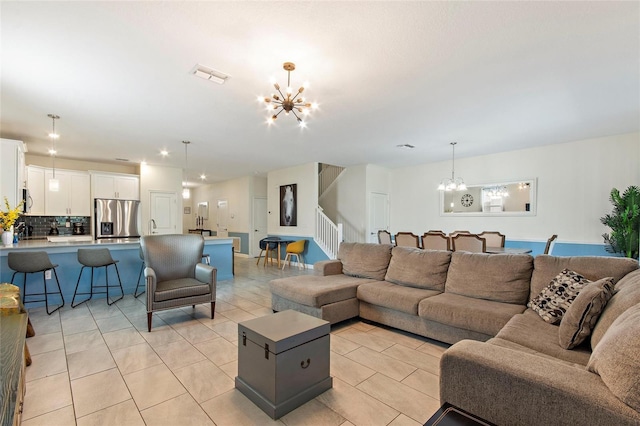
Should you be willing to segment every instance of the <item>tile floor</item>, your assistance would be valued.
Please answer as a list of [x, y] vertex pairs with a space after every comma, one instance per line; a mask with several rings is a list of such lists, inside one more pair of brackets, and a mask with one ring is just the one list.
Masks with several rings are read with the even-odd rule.
[[236, 257], [236, 278], [218, 283], [215, 320], [211, 320], [209, 307], [203, 305], [154, 313], [152, 333], [147, 333], [144, 296], [136, 299], [129, 295], [109, 308], [104, 299], [96, 299], [72, 309], [66, 306], [49, 317], [42, 308], [28, 310], [37, 335], [27, 340], [33, 361], [26, 374], [27, 387], [22, 426], [102, 425], [338, 425], [421, 425], [438, 409], [438, 363], [446, 345], [417, 336], [353, 319], [333, 326], [331, 332], [331, 369], [333, 388], [276, 421], [271, 419], [234, 388], [234, 379], [237, 373], [237, 322], [271, 314], [268, 281], [277, 277], [313, 273], [292, 268], [281, 272], [274, 267], [256, 266], [255, 260]]

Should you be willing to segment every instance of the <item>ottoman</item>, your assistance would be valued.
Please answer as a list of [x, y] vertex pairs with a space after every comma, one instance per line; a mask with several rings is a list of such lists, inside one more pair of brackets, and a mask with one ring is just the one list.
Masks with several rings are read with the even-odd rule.
[[332, 387], [329, 353], [330, 347], [330, 326], [329, 322], [291, 310], [290, 310], [243, 322], [238, 324], [238, 375], [235, 380], [235, 387], [273, 419], [279, 418]]
[[272, 280], [269, 285], [272, 296], [272, 308], [275, 312], [291, 309], [326, 320], [332, 324], [359, 316], [359, 302], [356, 296], [358, 286], [362, 284], [377, 281], [370, 279], [355, 277], [339, 274], [340, 275], [320, 276], [314, 275], [290, 277]]

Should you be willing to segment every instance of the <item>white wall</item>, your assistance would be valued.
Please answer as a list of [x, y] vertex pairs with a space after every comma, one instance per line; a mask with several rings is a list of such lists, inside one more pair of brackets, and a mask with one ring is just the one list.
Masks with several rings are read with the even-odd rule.
[[[195, 188], [192, 192], [192, 202], [193, 206], [205, 201], [209, 203], [209, 219], [205, 221], [202, 228], [217, 231], [217, 216], [218, 212], [217, 207], [218, 200], [227, 200], [228, 206], [228, 232], [235, 232], [248, 233], [251, 226], [252, 215], [251, 206], [251, 195], [254, 178], [249, 176], [239, 178], [211, 184]], [[196, 228], [195, 219], [197, 212], [192, 207], [192, 214], [185, 221], [184, 233], [189, 228]]]
[[485, 230], [497, 230], [507, 235], [507, 239], [546, 240], [551, 234], [558, 233], [560, 241], [603, 244], [601, 234], [609, 230], [599, 222], [600, 217], [611, 211], [609, 192], [615, 187], [621, 190], [640, 183], [640, 134], [634, 133], [579, 141], [470, 158], [456, 158], [456, 176], [463, 177], [467, 184], [523, 180], [529, 178], [538, 178], [537, 215], [528, 217], [442, 217], [439, 212], [439, 192], [435, 189], [442, 178], [451, 175], [451, 161], [428, 164], [391, 170], [391, 223], [392, 233], [401, 230], [420, 234], [429, 229], [441, 229], [447, 232], [457, 229], [467, 229], [473, 232]]
[[[298, 166], [269, 172], [267, 177], [268, 217], [268, 233], [278, 235], [306, 236], [313, 237], [315, 233], [315, 210], [318, 204], [318, 163], [309, 163]], [[297, 184], [297, 226], [293, 227], [280, 226], [279, 216], [280, 212], [280, 185]]]
[[169, 167], [145, 165], [140, 167], [140, 188], [141, 227], [142, 235], [148, 234], [148, 224], [150, 217], [150, 191], [156, 191], [176, 192], [177, 196], [177, 221], [177, 230], [182, 229], [183, 210], [182, 187], [182, 169]]

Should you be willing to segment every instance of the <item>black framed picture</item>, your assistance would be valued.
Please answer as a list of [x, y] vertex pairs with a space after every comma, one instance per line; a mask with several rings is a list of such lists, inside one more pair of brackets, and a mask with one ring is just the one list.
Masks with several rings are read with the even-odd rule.
[[297, 184], [281, 185], [280, 188], [280, 226], [297, 226]]

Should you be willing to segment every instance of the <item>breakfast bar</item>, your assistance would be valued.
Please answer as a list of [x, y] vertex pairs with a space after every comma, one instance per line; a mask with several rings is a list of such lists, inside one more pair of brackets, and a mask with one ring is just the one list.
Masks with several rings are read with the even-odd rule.
[[[14, 271], [9, 268], [7, 258], [8, 252], [25, 251], [44, 251], [49, 255], [51, 262], [57, 265], [56, 270], [65, 301], [71, 302], [82, 264], [77, 261], [77, 248], [109, 248], [113, 259], [118, 261], [118, 267], [125, 294], [133, 294], [135, 290], [142, 263], [139, 253], [140, 244], [139, 238], [117, 239], [87, 240], [69, 238], [65, 241], [55, 242], [44, 240], [35, 240], [21, 241], [11, 246], [0, 246], [0, 282], [10, 282]], [[233, 253], [232, 246], [233, 242], [232, 238], [205, 237], [204, 256], [208, 255], [211, 265], [217, 268], [217, 280], [227, 280], [233, 278]], [[95, 271], [94, 282], [104, 282], [104, 268], [100, 268]], [[84, 273], [80, 285], [88, 288], [90, 281], [90, 274]], [[18, 274], [14, 283], [22, 288], [23, 284], [22, 275]], [[29, 283], [33, 282], [37, 287], [39, 279], [27, 276]], [[60, 302], [54, 295], [50, 303], [56, 304]], [[110, 280], [116, 279], [114, 275], [110, 274]], [[29, 308], [36, 305], [30, 303]], [[105, 297], [101, 295], [95, 297]]]

